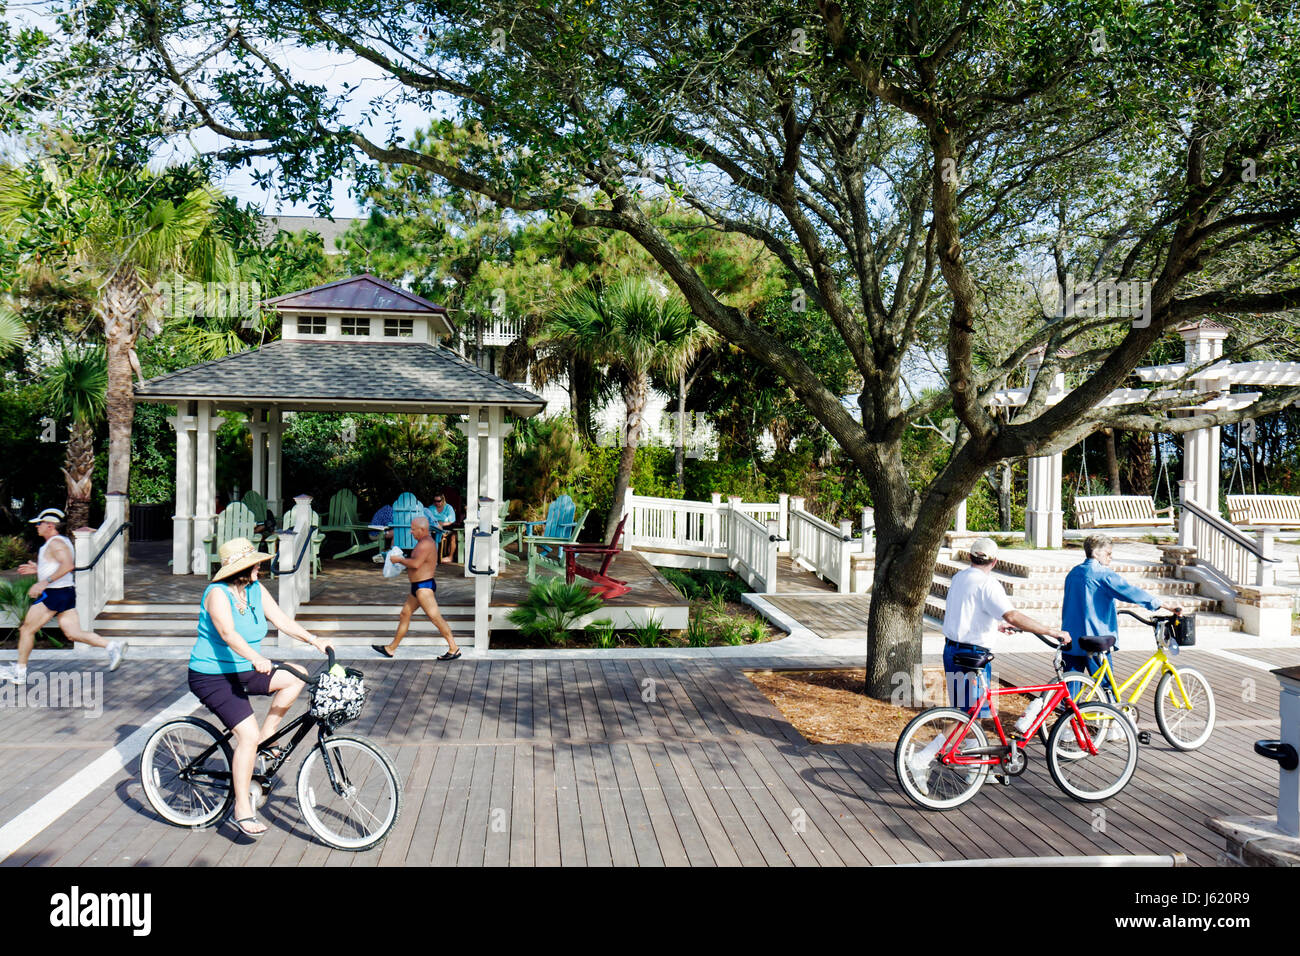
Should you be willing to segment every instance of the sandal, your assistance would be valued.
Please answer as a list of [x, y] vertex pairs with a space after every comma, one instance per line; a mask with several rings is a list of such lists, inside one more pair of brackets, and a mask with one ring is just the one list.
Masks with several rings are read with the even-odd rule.
[[382, 656], [389, 659], [393, 659], [394, 655], [387, 651], [384, 645], [375, 644], [370, 647]]
[[452, 661], [461, 658], [461, 653], [459, 650], [454, 653], [450, 652], [450, 651], [436, 658], [439, 661]]
[[246, 836], [253, 838], [261, 836], [268, 829], [264, 824], [262, 830], [250, 830], [245, 826], [246, 822], [255, 824], [259, 822], [255, 816], [249, 816], [244, 818], [238, 818], [233, 821], [237, 828]]
[[277, 764], [283, 761], [287, 755], [287, 751], [282, 747], [275, 744], [270, 746], [261, 746], [258, 750], [259, 755], [267, 757]]

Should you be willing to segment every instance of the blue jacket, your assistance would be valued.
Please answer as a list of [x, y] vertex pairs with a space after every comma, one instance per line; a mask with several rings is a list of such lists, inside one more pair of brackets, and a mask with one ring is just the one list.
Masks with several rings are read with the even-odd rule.
[[1123, 601], [1138, 604], [1150, 610], [1158, 610], [1161, 606], [1160, 602], [1141, 589], [1126, 582], [1121, 575], [1093, 559], [1088, 559], [1069, 572], [1065, 580], [1062, 616], [1062, 627], [1075, 639], [1085, 636], [1118, 635], [1116, 601]]

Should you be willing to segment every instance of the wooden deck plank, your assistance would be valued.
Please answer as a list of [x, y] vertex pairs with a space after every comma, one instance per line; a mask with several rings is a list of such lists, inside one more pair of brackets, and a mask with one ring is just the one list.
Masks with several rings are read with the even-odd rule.
[[616, 866], [637, 866], [638, 856], [609, 744], [605, 743], [595, 743], [588, 748], [593, 767], [603, 820], [612, 864]]
[[502, 748], [502, 754], [509, 753], [513, 763], [510, 789], [508, 798], [510, 802], [507, 863], [512, 866], [531, 866], [536, 864], [535, 840], [536, 836], [534, 773], [534, 749], [527, 745], [520, 745], [510, 749]]
[[627, 753], [636, 778], [638, 790], [644, 800], [649, 817], [656, 848], [665, 866], [685, 866], [692, 862], [679, 833], [676, 819], [659, 779], [652, 747], [639, 743], [628, 745]]
[[627, 743], [616, 741], [609, 745], [610, 763], [615, 777], [614, 785], [619, 793], [628, 827], [637, 865], [659, 867], [664, 865], [663, 855], [656, 842], [653, 819], [645, 795], [638, 785], [631, 749]]
[[555, 768], [555, 747], [548, 742], [532, 746], [534, 779], [533, 854], [536, 866], [559, 866], [563, 862], [560, 837], [559, 800]]
[[554, 761], [554, 776], [561, 862], [563, 866], [588, 865], [585, 848], [584, 821], [580, 808], [575, 762], [574, 748], [566, 743], [557, 743], [553, 749]]

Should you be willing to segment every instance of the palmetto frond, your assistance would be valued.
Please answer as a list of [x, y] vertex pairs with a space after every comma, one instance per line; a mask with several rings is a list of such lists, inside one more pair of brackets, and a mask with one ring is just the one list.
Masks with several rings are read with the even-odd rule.
[[78, 350], [65, 349], [56, 363], [48, 368], [43, 376], [42, 395], [49, 411], [57, 418], [71, 417], [75, 423], [91, 424], [103, 417], [106, 407], [107, 375], [104, 351], [98, 347]]
[[17, 313], [7, 306], [0, 305], [0, 355], [24, 345], [28, 337], [28, 329]]

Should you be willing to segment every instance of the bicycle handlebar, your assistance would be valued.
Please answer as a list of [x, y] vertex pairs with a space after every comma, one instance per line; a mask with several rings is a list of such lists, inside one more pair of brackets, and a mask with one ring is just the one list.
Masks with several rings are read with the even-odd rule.
[[1122, 609], [1119, 613], [1128, 615], [1146, 625], [1155, 628], [1160, 620], [1167, 620], [1177, 618], [1182, 616], [1179, 610], [1165, 614], [1160, 614], [1151, 618], [1145, 618], [1132, 610]]
[[284, 670], [292, 673], [310, 684], [318, 679], [324, 674], [329, 673], [336, 663], [336, 655], [333, 647], [329, 645], [326, 649], [327, 661], [325, 667], [314, 676], [309, 676], [304, 669], [299, 671], [298, 665], [286, 661], [275, 662], [271, 672], [272, 674], [279, 670]]

